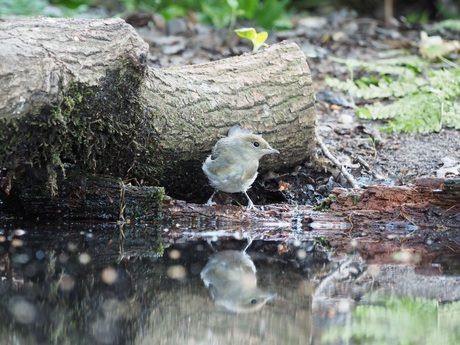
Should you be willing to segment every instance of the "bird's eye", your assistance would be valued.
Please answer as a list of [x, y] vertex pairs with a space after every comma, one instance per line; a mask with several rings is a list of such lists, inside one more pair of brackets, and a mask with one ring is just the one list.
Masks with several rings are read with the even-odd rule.
[[254, 148], [255, 147], [259, 147], [260, 145], [260, 143], [256, 141], [254, 142], [253, 143]]
[[257, 303], [257, 299], [253, 298], [255, 299], [251, 299], [250, 303], [253, 305]]

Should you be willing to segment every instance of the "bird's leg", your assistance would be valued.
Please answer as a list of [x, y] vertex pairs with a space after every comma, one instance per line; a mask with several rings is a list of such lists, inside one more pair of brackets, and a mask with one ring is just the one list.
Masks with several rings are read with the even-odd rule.
[[248, 204], [246, 208], [248, 210], [252, 209], [253, 207], [254, 209], [254, 205], [252, 201], [248, 195], [246, 191], [242, 192], [244, 193], [248, 200]]
[[247, 245], [243, 251], [244, 252], [248, 251], [247, 250], [251, 245], [253, 241], [253, 238], [249, 235], [245, 235], [242, 237], [244, 237], [248, 240], [248, 244]]
[[212, 206], [216, 204], [216, 203], [212, 201], [213, 198], [217, 192], [217, 189], [215, 189], [213, 193], [209, 199], [208, 200], [206, 204], [208, 206]]
[[213, 238], [212, 240], [212, 238], [207, 238], [206, 241], [211, 249], [212, 249], [213, 252], [216, 252], [216, 247], [215, 249], [212, 243]]

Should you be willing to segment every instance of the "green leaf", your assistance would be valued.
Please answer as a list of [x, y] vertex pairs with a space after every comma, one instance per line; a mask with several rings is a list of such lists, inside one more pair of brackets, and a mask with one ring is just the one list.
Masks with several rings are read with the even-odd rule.
[[237, 35], [241, 37], [250, 40], [252, 43], [257, 34], [255, 29], [253, 28], [241, 28], [243, 29], [238, 29], [234, 30]]
[[247, 18], [251, 20], [257, 19], [257, 12], [256, 14], [257, 6], [260, 0], [239, 0], [239, 8], [242, 12], [242, 16]]
[[259, 44], [263, 44], [266, 40], [268, 37], [268, 33], [264, 31], [257, 34], [256, 35], [255, 39], [255, 43]]
[[264, 2], [260, 1], [258, 5], [258, 11], [255, 17], [257, 24], [266, 29], [272, 29], [275, 22], [286, 10], [287, 5], [289, 4], [290, 0], [265, 0]]
[[221, 28], [231, 23], [233, 19], [236, 19], [235, 14], [235, 9], [231, 7], [227, 1], [223, 0], [200, 0], [200, 5], [203, 16], [203, 21], [210, 21], [215, 27]]
[[439, 31], [443, 29], [448, 29], [453, 31], [460, 32], [460, 20], [456, 19], [448, 19], [435, 24], [431, 29], [430, 32], [434, 32]]
[[263, 45], [263, 47], [267, 47], [269, 46], [265, 43], [264, 43], [265, 41], [268, 37], [268, 33], [266, 32], [257, 33], [255, 39], [253, 43], [254, 44], [253, 51], [254, 52], [258, 51]]
[[255, 52], [260, 49], [261, 46], [267, 47], [268, 45], [264, 43], [265, 41], [268, 37], [268, 33], [264, 31], [264, 32], [257, 33], [255, 29], [253, 28], [244, 28], [240, 29], [234, 30], [240, 37], [250, 40], [253, 44], [253, 52]]
[[227, 0], [227, 5], [228, 3], [229, 7], [235, 10], [236, 10], [239, 6], [238, 0]]

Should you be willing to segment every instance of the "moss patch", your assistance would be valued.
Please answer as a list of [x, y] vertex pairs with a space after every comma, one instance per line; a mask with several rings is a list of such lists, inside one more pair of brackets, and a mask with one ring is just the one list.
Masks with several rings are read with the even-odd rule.
[[130, 70], [126, 68], [110, 72], [100, 85], [96, 87], [78, 83], [73, 83], [56, 104], [44, 106], [23, 117], [0, 119], [0, 125], [4, 130], [0, 132], [0, 166], [7, 169], [10, 181], [32, 171], [45, 183], [47, 192], [50, 196], [56, 195], [59, 189], [57, 176], [61, 171], [64, 176], [67, 167], [86, 173], [108, 174], [128, 179], [147, 180], [151, 183], [157, 183], [162, 177], [162, 163], [158, 158], [152, 119], [153, 115], [144, 111], [139, 101], [139, 86], [143, 79], [142, 71]]

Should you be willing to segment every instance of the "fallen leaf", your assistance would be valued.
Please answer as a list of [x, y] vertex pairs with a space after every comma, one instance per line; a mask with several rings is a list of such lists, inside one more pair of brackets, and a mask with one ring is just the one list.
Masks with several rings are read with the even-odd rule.
[[290, 188], [290, 184], [286, 182], [282, 181], [279, 181], [279, 186], [278, 190], [281, 191], [288, 191]]

